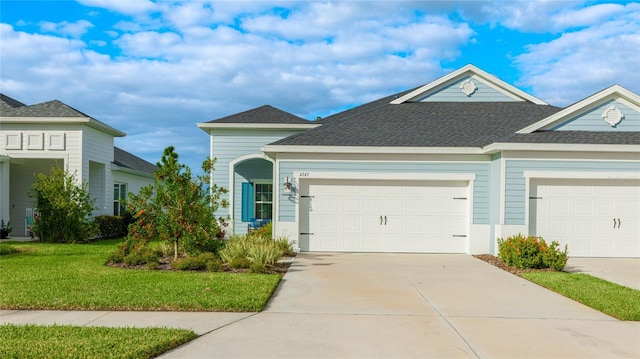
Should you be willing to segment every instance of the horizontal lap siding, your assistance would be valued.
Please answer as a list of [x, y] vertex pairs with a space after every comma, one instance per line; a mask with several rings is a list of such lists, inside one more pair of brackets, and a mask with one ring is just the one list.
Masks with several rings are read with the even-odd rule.
[[[213, 182], [231, 191], [229, 180], [229, 166], [231, 162], [241, 157], [254, 154], [261, 154], [261, 147], [293, 134], [300, 131], [255, 131], [223, 130], [219, 130], [212, 133], [212, 148], [213, 156], [216, 160], [214, 167]], [[229, 213], [229, 209], [221, 209], [216, 212], [216, 216], [225, 216]], [[229, 200], [229, 194], [223, 194], [222, 199]]]
[[[365, 162], [327, 162], [281, 161], [279, 178], [293, 177], [293, 173], [297, 171], [342, 172], [368, 172], [391, 173], [475, 173], [477, 178], [474, 183], [473, 202], [473, 224], [489, 224], [489, 163], [422, 163], [382, 162], [371, 163]], [[293, 200], [284, 197], [280, 200], [279, 221], [291, 222], [295, 221], [295, 204]]]
[[[601, 105], [594, 108], [564, 122], [560, 125], [555, 127], [554, 130], [563, 131], [603, 131], [607, 132], [626, 131], [640, 131], [640, 112], [639, 112], [616, 100], [610, 100]], [[624, 116], [621, 122], [614, 127], [610, 126], [601, 116], [610, 106], [614, 106], [621, 111]]]
[[640, 162], [588, 161], [542, 161], [520, 160], [506, 160], [505, 198], [505, 214], [504, 223], [508, 225], [521, 225], [525, 224], [525, 207], [527, 202], [526, 195], [526, 181], [524, 175], [524, 170], [561, 171], [580, 171], [589, 172], [593, 171], [614, 172], [620, 172], [629, 171], [636, 174], [640, 172]]
[[[514, 99], [474, 78], [467, 76], [458, 81], [441, 89], [427, 95], [426, 97], [419, 99], [419, 101], [426, 102], [500, 102], [515, 101]], [[468, 96], [460, 90], [459, 85], [469, 79], [476, 85], [477, 89], [471, 96]]]
[[[99, 209], [93, 214], [112, 214], [113, 192], [113, 180], [111, 172], [111, 164], [114, 158], [114, 137], [110, 135], [87, 126], [83, 127], [83, 166], [82, 177], [83, 181], [90, 182], [90, 190], [92, 195], [96, 200], [96, 205]], [[90, 162], [96, 162], [93, 166], [90, 166]], [[91, 173], [92, 167], [96, 173]]]

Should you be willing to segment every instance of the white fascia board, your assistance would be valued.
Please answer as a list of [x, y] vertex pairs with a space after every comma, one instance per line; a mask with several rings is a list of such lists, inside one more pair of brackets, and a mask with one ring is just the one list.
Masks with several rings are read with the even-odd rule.
[[11, 159], [12, 158], [6, 155], [0, 155], [0, 163], [5, 162], [10, 162]]
[[89, 126], [112, 135], [115, 137], [123, 137], [127, 135], [123, 132], [118, 130], [101, 122], [89, 117], [0, 117], [0, 123], [36, 124], [86, 124]]
[[601, 104], [611, 99], [619, 99], [624, 103], [630, 107], [640, 111], [640, 96], [630, 91], [619, 85], [613, 85], [595, 94], [575, 103], [564, 109], [544, 119], [518, 131], [519, 134], [525, 134], [552, 127], [557, 124], [579, 113]]
[[268, 145], [261, 148], [261, 152], [278, 153], [339, 153], [362, 154], [367, 154], [371, 153], [378, 154], [482, 154], [486, 153], [482, 149], [473, 147], [387, 147], [365, 146], [307, 146], [285, 145]]
[[482, 80], [488, 83], [489, 86], [506, 93], [510, 97], [529, 101], [536, 104], [543, 105], [548, 105], [547, 103], [511, 85], [488, 73], [480, 69], [473, 65], [469, 64], [440, 78], [405, 95], [390, 102], [392, 104], [400, 104], [454, 80], [466, 75], [475, 75]]
[[111, 163], [111, 167], [112, 171], [116, 171], [131, 174], [148, 178], [154, 178], [154, 174], [142, 171], [129, 168], [125, 167], [118, 166], [117, 164], [113, 163]]
[[306, 130], [315, 128], [321, 126], [320, 124], [262, 124], [240, 123], [197, 123], [198, 127], [206, 131], [212, 129], [249, 129], [272, 130]]
[[640, 146], [628, 144], [570, 144], [556, 143], [552, 144], [548, 143], [494, 143], [484, 148], [484, 153], [498, 152], [507, 150], [528, 151], [551, 151], [600, 152], [633, 152], [640, 153]]

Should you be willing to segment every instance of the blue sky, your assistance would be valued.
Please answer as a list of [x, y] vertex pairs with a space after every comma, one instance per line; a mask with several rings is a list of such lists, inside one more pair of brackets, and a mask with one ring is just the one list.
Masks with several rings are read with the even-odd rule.
[[196, 124], [268, 104], [310, 120], [429, 82], [469, 62], [553, 105], [565, 106], [616, 83], [640, 94], [640, 3], [591, 1], [375, 1], [312, 2], [304, 1], [193, 1], [101, 0], [59, 1], [1, 1], [0, 6], [0, 92], [30, 105], [57, 99], [128, 134], [116, 140], [116, 145], [154, 163], [158, 161], [165, 146], [174, 145], [184, 162], [196, 170], [208, 153], [208, 137]]

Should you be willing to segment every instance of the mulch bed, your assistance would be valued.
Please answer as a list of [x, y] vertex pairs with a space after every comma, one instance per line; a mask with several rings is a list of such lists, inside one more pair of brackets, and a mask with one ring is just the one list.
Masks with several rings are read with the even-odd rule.
[[554, 272], [554, 270], [549, 268], [541, 269], [521, 269], [511, 266], [506, 265], [501, 259], [495, 256], [487, 254], [482, 254], [480, 255], [472, 255], [476, 258], [486, 262], [499, 268], [515, 275], [519, 275], [523, 273], [532, 272]]
[[[288, 257], [283, 257], [274, 265], [270, 268], [267, 273], [274, 273], [284, 275], [292, 264], [295, 255]], [[173, 260], [173, 256], [167, 256], [159, 259], [159, 266], [153, 270], [171, 271], [176, 271], [171, 265]], [[137, 270], [149, 270], [146, 265], [137, 265], [133, 266], [120, 263], [107, 262], [105, 265], [117, 268]], [[225, 265], [220, 272], [237, 273], [248, 273], [249, 269], [234, 269]], [[204, 272], [205, 270], [200, 271]]]

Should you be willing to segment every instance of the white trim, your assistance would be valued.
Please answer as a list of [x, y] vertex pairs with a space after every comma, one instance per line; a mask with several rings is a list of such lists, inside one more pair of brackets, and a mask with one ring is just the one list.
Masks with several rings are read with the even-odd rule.
[[310, 146], [288, 145], [267, 145], [261, 148], [261, 152], [290, 153], [337, 153], [366, 154], [370, 153], [377, 154], [484, 154], [487, 153], [480, 148], [474, 147], [390, 147], [368, 146]]
[[198, 127], [204, 130], [209, 129], [250, 129], [273, 130], [294, 129], [298, 129], [302, 130], [311, 129], [321, 126], [320, 124], [275, 124], [253, 123], [197, 123]]
[[499, 223], [505, 223], [506, 205], [506, 164], [507, 160], [504, 155], [504, 153], [501, 154], [500, 162], [501, 160], [500, 177], [501, 184], [500, 189], [500, 202]]
[[[626, 105], [637, 110], [640, 109], [640, 96], [630, 91], [619, 85], [613, 85], [566, 108], [546, 118], [520, 130], [516, 133], [523, 134], [531, 133], [538, 130], [547, 129], [556, 125], [566, 119], [580, 113], [597, 106], [611, 99], [619, 100]], [[622, 102], [626, 100], [627, 102]]]
[[[275, 161], [263, 154], [250, 154], [243, 156], [239, 157], [229, 162], [229, 166], [228, 191], [229, 198], [228, 202], [229, 204], [228, 208], [229, 210], [229, 226], [231, 233], [234, 233], [235, 228], [234, 227], [234, 200], [235, 190], [234, 186], [235, 182], [235, 165], [248, 160], [255, 159], [263, 159], [269, 161], [273, 165]], [[213, 148], [213, 145], [210, 146]], [[213, 136], [212, 139], [213, 142]], [[213, 175], [212, 178], [213, 181]]]
[[526, 100], [541, 105], [547, 105], [547, 103], [511, 85], [488, 73], [470, 64], [467, 65], [409, 93], [390, 102], [392, 104], [400, 104], [412, 99], [434, 89], [447, 83], [453, 82], [463, 76], [471, 74], [470, 76], [476, 75], [485, 82], [489, 83], [495, 86], [494, 88], [506, 94], [511, 93], [509, 96], [515, 95], [521, 100]]
[[294, 171], [293, 175], [295, 179], [333, 179], [356, 180], [387, 180], [410, 181], [437, 180], [457, 180], [474, 181], [476, 177], [476, 173], [390, 173], [368, 172], [333, 172], [311, 171]]
[[640, 173], [633, 171], [618, 171], [614, 172], [600, 171], [550, 171], [528, 170], [524, 170], [523, 175], [527, 180], [532, 178], [553, 179], [640, 179]]
[[633, 144], [574, 144], [552, 143], [503, 143], [497, 142], [484, 147], [485, 153], [513, 150], [528, 151], [551, 151], [555, 152], [560, 151], [565, 152], [569, 152], [573, 151], [578, 152], [582, 152], [586, 151], [591, 152], [640, 152], [640, 146]]
[[132, 174], [135, 175], [148, 178], [154, 178], [154, 174], [126, 167], [122, 167], [112, 162], [111, 165], [111, 170], [113, 171]]

